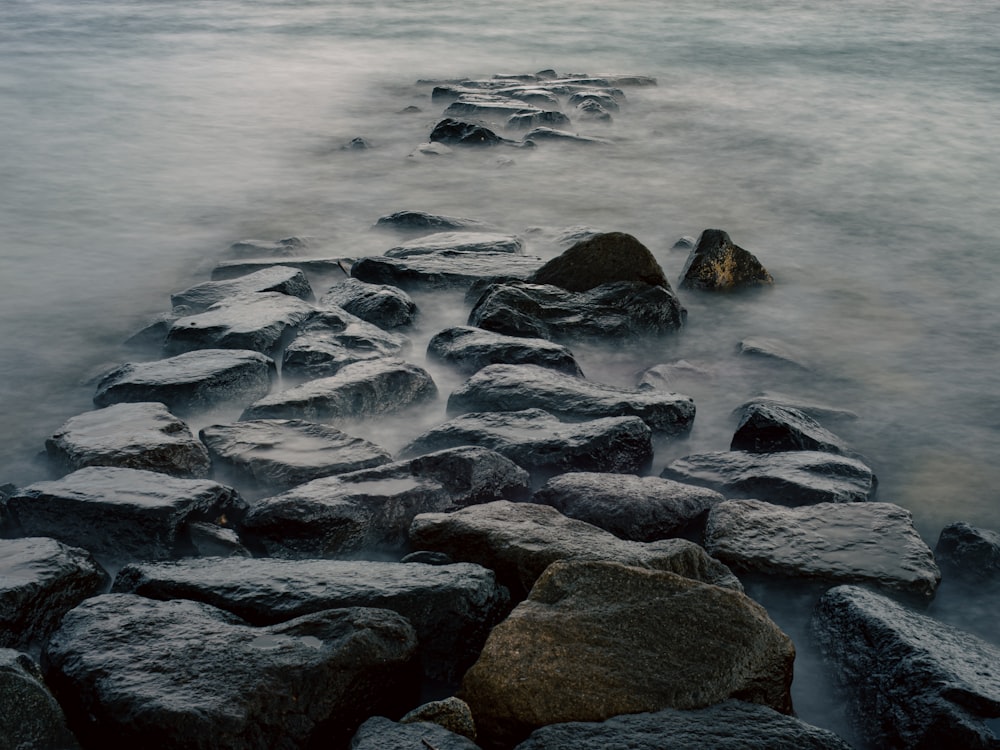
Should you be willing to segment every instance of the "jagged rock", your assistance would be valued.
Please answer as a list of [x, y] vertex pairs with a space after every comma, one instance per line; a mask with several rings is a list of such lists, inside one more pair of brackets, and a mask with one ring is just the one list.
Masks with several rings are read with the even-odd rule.
[[473, 716], [469, 707], [465, 702], [454, 696], [442, 700], [429, 702], [418, 707], [409, 712], [400, 719], [401, 724], [421, 722], [430, 722], [441, 726], [450, 731], [472, 740], [476, 740], [476, 730]]
[[157, 471], [176, 476], [197, 478], [206, 476], [210, 466], [208, 453], [204, 445], [194, 437], [186, 423], [171, 414], [163, 404], [155, 402], [116, 404], [71, 418], [46, 441], [46, 450], [50, 458], [59, 465], [74, 470], [88, 466], [113, 466]]
[[296, 268], [304, 272], [314, 283], [318, 279], [325, 279], [331, 276], [344, 277], [354, 259], [341, 257], [303, 257], [301, 258], [284, 258], [279, 260], [263, 258], [251, 258], [243, 260], [221, 262], [212, 270], [211, 279], [215, 281], [234, 279], [261, 270], [281, 266]]
[[221, 525], [233, 524], [238, 527], [246, 508], [245, 502], [233, 489], [208, 480], [184, 479], [136, 469], [105, 467], [86, 467], [55, 481], [39, 482], [20, 489], [9, 500], [7, 505], [26, 536], [51, 536], [66, 544], [82, 547], [97, 555], [129, 559], [164, 559], [192, 553], [193, 549], [187, 535], [186, 524], [196, 521], [226, 519]]
[[6, 648], [0, 648], [0, 747], [4, 750], [77, 750], [80, 746], [67, 728], [63, 711], [45, 684], [41, 669], [29, 655]]
[[299, 269], [288, 266], [278, 265], [256, 271], [234, 279], [222, 281], [218, 280], [205, 282], [171, 295], [171, 301], [174, 307], [183, 307], [186, 314], [201, 312], [220, 302], [232, 297], [255, 293], [274, 292], [296, 297], [303, 300], [313, 300], [313, 292], [303, 272]]
[[623, 540], [595, 526], [565, 516], [549, 506], [499, 501], [470, 507], [451, 513], [430, 513], [417, 515], [410, 529], [410, 538], [415, 548], [443, 552], [453, 559], [474, 562], [496, 571], [499, 580], [510, 589], [516, 599], [523, 598], [546, 568], [557, 560], [607, 560], [675, 573], [717, 585], [742, 590], [742, 586], [728, 568], [707, 556], [700, 547], [686, 540], [672, 539], [645, 543]]
[[652, 458], [652, 431], [639, 417], [611, 417], [579, 423], [563, 423], [556, 417], [540, 409], [527, 409], [515, 412], [490, 412], [466, 414], [445, 422], [420, 436], [403, 449], [402, 455], [412, 455], [459, 446], [477, 445], [493, 449], [526, 469], [562, 472], [575, 470], [637, 472], [648, 466]]
[[417, 314], [417, 306], [407, 293], [397, 287], [381, 284], [369, 284], [354, 278], [349, 278], [330, 287], [318, 302], [320, 306], [326, 308], [336, 306], [365, 321], [386, 330], [412, 325]]
[[477, 565], [462, 563], [443, 566], [370, 561], [203, 558], [167, 563], [128, 565], [119, 572], [112, 590], [159, 599], [191, 599], [229, 611], [256, 626], [271, 625], [318, 611], [348, 607], [371, 607], [391, 610], [408, 619], [418, 635], [425, 674], [440, 680], [457, 680], [475, 660], [490, 629], [506, 614], [510, 597], [506, 590], [498, 586], [493, 573]]
[[861, 502], [873, 499], [877, 489], [877, 479], [869, 467], [857, 459], [815, 451], [793, 451], [765, 454], [756, 454], [739, 451], [730, 451], [689, 455], [672, 462], [661, 473], [662, 477], [712, 488], [730, 497], [750, 497], [781, 505], [797, 506], [828, 502]]
[[412, 627], [399, 615], [388, 610], [359, 608], [328, 610], [269, 627], [250, 627], [238, 618], [208, 605], [182, 600], [162, 602], [127, 594], [108, 594], [88, 600], [68, 614], [46, 648], [47, 678], [67, 713], [69, 721], [85, 746], [226, 749], [340, 747], [371, 712], [395, 713], [415, 694], [417, 678], [414, 662], [417, 641]]
[[439, 232], [406, 242], [384, 252], [385, 257], [400, 259], [443, 252], [468, 253], [502, 253], [518, 255], [523, 254], [523, 242], [517, 236], [494, 233], [472, 232]]
[[590, 381], [547, 368], [529, 364], [498, 364], [484, 367], [453, 391], [448, 400], [449, 413], [480, 411], [516, 411], [539, 408], [558, 417], [574, 421], [613, 416], [638, 416], [653, 430], [670, 435], [677, 435], [689, 431], [695, 415], [695, 404], [689, 397], [678, 394], [656, 391], [626, 389]]
[[764, 337], [753, 337], [742, 340], [738, 345], [738, 354], [764, 360], [787, 367], [804, 372], [812, 372], [813, 367], [805, 353], [795, 347], [776, 339]]
[[54, 539], [42, 537], [0, 540], [0, 647], [25, 649], [47, 637], [55, 628], [64, 614], [85, 599], [101, 592], [108, 582], [107, 574], [86, 550], [62, 544]]
[[352, 740], [349, 750], [429, 750], [480, 750], [479, 746], [469, 739], [430, 722], [398, 723], [381, 716], [373, 716], [362, 725]]
[[345, 365], [332, 376], [311, 381], [260, 399], [248, 407], [242, 414], [242, 420], [273, 418], [303, 419], [311, 421], [342, 420], [364, 418], [397, 412], [437, 397], [437, 389], [431, 377], [424, 369], [397, 358], [379, 358]]
[[200, 350], [153, 362], [128, 363], [117, 368], [100, 380], [94, 399], [95, 406], [102, 407], [125, 402], [163, 402], [171, 412], [183, 414], [233, 402], [248, 403], [267, 394], [276, 375], [274, 360], [258, 352], [229, 350]]
[[199, 435], [211, 454], [216, 473], [222, 467], [240, 481], [280, 490], [284, 490], [321, 477], [374, 467], [391, 462], [392, 457], [389, 452], [369, 441], [349, 435], [331, 426], [299, 420], [266, 419], [213, 425], [201, 429]]
[[548, 368], [582, 378], [583, 374], [571, 351], [564, 346], [542, 339], [509, 336], [469, 326], [447, 328], [433, 336], [428, 343], [427, 354], [454, 366], [462, 372], [470, 375], [490, 364], [530, 364]]
[[696, 709], [733, 697], [765, 705], [787, 714], [792, 712], [790, 689], [795, 651], [791, 640], [769, 618], [764, 608], [741, 593], [662, 571], [632, 567], [613, 562], [563, 561], [552, 564], [535, 584], [528, 598], [492, 631], [476, 664], [465, 675], [459, 695], [471, 706], [482, 742], [513, 744], [541, 726], [571, 721], [601, 721], [617, 715], [671, 708]]
[[738, 427], [731, 442], [730, 449], [761, 453], [785, 451], [819, 451], [837, 454], [852, 454], [850, 448], [838, 437], [801, 411], [774, 403], [755, 402], [748, 405], [742, 410]]
[[379, 218], [374, 225], [377, 228], [393, 229], [399, 231], [432, 231], [439, 232], [472, 231], [476, 232], [497, 231], [496, 227], [489, 223], [463, 217], [454, 217], [427, 213], [420, 211], [404, 210]]
[[629, 714], [615, 717], [603, 722], [571, 722], [543, 727], [532, 733], [526, 741], [518, 745], [515, 750], [608, 750], [613, 747], [634, 750], [690, 750], [694, 748], [710, 748], [714, 750], [851, 750], [850, 746], [834, 733], [818, 728], [759, 704], [729, 700], [703, 709], [689, 710], [666, 709], [652, 713]]
[[505, 140], [483, 124], [455, 119], [449, 117], [437, 122], [428, 139], [433, 142], [440, 142], [451, 145], [470, 146], [494, 146]]
[[760, 404], [776, 405], [797, 410], [805, 414], [818, 422], [841, 420], [855, 420], [859, 417], [855, 412], [836, 406], [830, 405], [776, 392], [762, 392], [737, 407], [734, 413], [739, 414], [749, 406]]
[[856, 586], [839, 586], [827, 592], [819, 601], [813, 623], [814, 634], [845, 693], [851, 713], [866, 741], [873, 747], [940, 748], [999, 748], [1000, 740], [996, 719], [1000, 716], [1000, 649], [964, 632], [913, 611], [877, 593]]
[[947, 568], [948, 572], [970, 581], [1000, 580], [1000, 534], [994, 531], [976, 528], [966, 523], [959, 522], [948, 525], [941, 532], [935, 548], [935, 555], [940, 565]]
[[891, 503], [823, 503], [793, 509], [753, 500], [738, 500], [720, 503], [711, 509], [705, 532], [705, 546], [709, 554], [725, 563], [735, 571], [821, 582], [828, 585], [847, 583], [866, 584], [928, 601], [933, 597], [941, 577], [933, 555], [914, 527], [910, 512]]
[[632, 235], [619, 232], [610, 232], [595, 235], [574, 245], [557, 257], [547, 262], [528, 279], [529, 283], [551, 285], [575, 292], [583, 292], [605, 284], [617, 281], [639, 282], [669, 289], [670, 285], [657, 261], [649, 250]]
[[235, 242], [228, 248], [227, 255], [241, 258], [248, 257], [252, 258], [265, 257], [281, 257], [302, 255], [308, 248], [308, 243], [304, 240], [294, 236], [274, 241], [266, 240], [248, 239]]
[[441, 252], [401, 259], [383, 257], [364, 257], [351, 267], [351, 276], [370, 283], [394, 285], [406, 289], [453, 287], [468, 287], [479, 279], [496, 277], [525, 278], [542, 264], [539, 258], [508, 253], [465, 253], [450, 251]]
[[631, 474], [575, 472], [553, 477], [534, 493], [532, 502], [553, 507], [565, 515], [597, 526], [622, 539], [647, 542], [679, 535], [698, 523], [711, 508], [725, 499], [723, 495], [710, 489], [654, 477], [641, 477]]
[[347, 365], [399, 355], [409, 346], [409, 340], [403, 335], [386, 331], [339, 308], [327, 308], [319, 311], [298, 329], [296, 336], [285, 348], [282, 359], [282, 375], [294, 378], [310, 379], [333, 376]]
[[773, 284], [773, 278], [754, 255], [733, 243], [726, 232], [716, 229], [707, 229], [702, 232], [695, 248], [690, 253], [681, 274], [680, 284], [681, 288], [715, 291], [719, 291]]

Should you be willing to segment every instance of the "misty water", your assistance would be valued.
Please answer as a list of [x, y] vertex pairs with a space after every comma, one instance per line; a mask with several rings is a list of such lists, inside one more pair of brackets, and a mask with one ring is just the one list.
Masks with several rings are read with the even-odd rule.
[[[699, 408], [690, 438], [658, 446], [655, 469], [688, 452], [728, 449], [734, 407], [761, 389], [783, 391], [841, 406], [860, 416], [834, 429], [868, 460], [880, 478], [880, 499], [907, 507], [928, 545], [950, 521], [1000, 530], [1000, 398], [995, 391], [1000, 304], [996, 198], [1000, 191], [1000, 81], [996, 76], [1000, 6], [988, 1], [954, 0], [597, 2], [385, 1], [5, 0], [0, 15], [0, 407], [0, 482], [23, 484], [46, 477], [36, 457], [46, 438], [69, 417], [91, 408], [94, 374], [130, 356], [119, 343], [169, 305], [169, 293], [206, 279], [221, 251], [238, 238], [305, 237], [317, 256], [380, 254], [398, 239], [369, 229], [379, 215], [413, 209], [485, 220], [523, 237], [528, 253], [550, 258], [561, 250], [552, 239], [569, 226], [628, 232], [650, 247], [674, 283], [687, 253], [670, 249], [676, 239], [715, 226], [759, 257], [777, 281], [772, 289], [745, 295], [679, 295], [690, 313], [685, 331], [656, 347], [574, 347], [586, 375], [595, 380], [631, 386], [642, 367], [684, 359], [709, 368], [684, 386]], [[615, 147], [471, 151], [440, 159], [410, 159], [442, 111], [417, 80], [533, 72], [548, 67], [563, 73], [655, 75], [658, 87], [627, 90], [628, 104], [612, 126], [581, 129], [616, 140]], [[801, 718], [849, 734], [802, 624], [809, 604], [796, 595], [760, 594], [800, 647], [794, 697]], [[736, 358], [736, 343], [748, 335], [776, 338], [807, 353], [816, 374], [795, 378]], [[995, 605], [945, 582], [931, 612], [994, 640]], [[423, 365], [426, 340], [441, 327], [464, 323], [468, 308], [459, 294], [417, 295], [423, 314], [409, 359]], [[392, 451], [444, 415], [444, 399], [461, 378], [429, 364], [443, 395], [437, 407], [403, 425], [358, 426]], [[375, 146], [366, 152], [339, 149], [359, 135]]]

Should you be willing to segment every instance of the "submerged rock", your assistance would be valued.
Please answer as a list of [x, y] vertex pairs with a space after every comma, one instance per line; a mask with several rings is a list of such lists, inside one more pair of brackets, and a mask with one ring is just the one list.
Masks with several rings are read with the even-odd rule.
[[948, 525], [941, 532], [934, 551], [938, 562], [951, 573], [970, 581], [1000, 581], [1000, 533], [994, 531], [977, 528], [962, 522]]
[[615, 143], [607, 139], [585, 136], [554, 128], [544, 126], [540, 126], [529, 131], [522, 139], [523, 143], [540, 141], [569, 143], [591, 145], [609, 145]]
[[721, 291], [773, 284], [773, 278], [754, 255], [733, 243], [726, 232], [716, 229], [707, 229], [702, 232], [695, 248], [690, 253], [681, 274], [680, 286], [683, 288], [713, 291]]
[[449, 145], [470, 146], [496, 146], [505, 140], [481, 123], [466, 121], [449, 117], [438, 122], [433, 129], [429, 137], [431, 142], [441, 142]]
[[426, 722], [398, 723], [382, 716], [373, 716], [362, 725], [352, 740], [349, 750], [429, 750], [480, 750], [479, 746], [469, 739], [434, 723]]
[[813, 367], [807, 354], [785, 342], [776, 339], [764, 337], [752, 337], [740, 341], [738, 345], [738, 354], [769, 362], [804, 372], [812, 372]]
[[619, 281], [639, 282], [671, 289], [666, 276], [650, 251], [632, 235], [619, 232], [597, 234], [577, 243], [557, 257], [548, 262], [529, 277], [528, 282], [534, 284], [554, 285], [572, 292], [583, 292], [608, 283]]
[[235, 242], [229, 246], [227, 254], [232, 257], [248, 257], [252, 258], [265, 257], [292, 257], [304, 254], [308, 249], [308, 244], [305, 240], [294, 236], [273, 241], [269, 240], [247, 239]]
[[470, 375], [491, 364], [530, 364], [544, 367], [578, 377], [584, 377], [571, 351], [564, 346], [542, 339], [510, 336], [469, 326], [460, 326], [446, 329], [434, 335], [428, 343], [427, 354], [454, 366], [462, 372]]
[[370, 284], [354, 278], [348, 278], [330, 287], [318, 302], [321, 308], [336, 306], [357, 317], [382, 329], [392, 329], [412, 325], [417, 314], [417, 306], [409, 295], [398, 287], [382, 284]]
[[762, 392], [740, 405], [735, 411], [737, 415], [750, 406], [759, 405], [774, 405], [786, 408], [794, 409], [803, 413], [820, 423], [839, 420], [856, 420], [859, 416], [854, 412], [843, 408], [798, 397], [775, 392]]
[[393, 229], [399, 231], [433, 231], [437, 232], [472, 231], [476, 232], [489, 231], [496, 231], [496, 227], [489, 223], [463, 217], [455, 217], [428, 213], [420, 211], [406, 210], [380, 217], [375, 224], [375, 228], [386, 229]]
[[774, 403], [755, 402], [743, 407], [739, 423], [729, 449], [761, 453], [802, 450], [827, 452], [837, 454], [851, 454], [849, 447], [838, 437], [801, 411]]
[[0, 746], [6, 750], [76, 750], [80, 746], [67, 728], [65, 716], [60, 706], [45, 684], [42, 672], [38, 664], [28, 655], [11, 649], [0, 648]]
[[386, 251], [384, 255], [391, 258], [405, 258], [443, 252], [468, 253], [504, 253], [518, 255], [523, 254], [523, 243], [517, 236], [493, 233], [471, 232], [442, 232], [429, 235], [403, 243]]
[[306, 300], [313, 300], [313, 292], [304, 274], [300, 269], [287, 266], [276, 265], [247, 274], [231, 280], [215, 280], [202, 283], [171, 295], [171, 302], [175, 308], [180, 307], [184, 308], [186, 314], [200, 312], [225, 299], [252, 293], [276, 292]]
[[368, 283], [393, 285], [406, 289], [453, 287], [467, 287], [481, 279], [499, 277], [525, 278], [542, 264], [540, 258], [503, 253], [482, 252], [464, 253], [450, 250], [401, 259], [382, 257], [364, 257], [353, 265], [351, 271], [352, 276]]

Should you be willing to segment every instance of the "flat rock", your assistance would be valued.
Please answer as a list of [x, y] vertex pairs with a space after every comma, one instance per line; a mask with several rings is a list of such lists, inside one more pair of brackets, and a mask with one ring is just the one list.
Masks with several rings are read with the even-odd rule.
[[784, 451], [820, 451], [838, 454], [852, 454], [851, 450], [844, 441], [801, 411], [775, 403], [755, 402], [745, 406], [741, 412], [738, 426], [729, 449], [761, 453]]
[[742, 404], [734, 411], [737, 415], [749, 406], [759, 404], [772, 404], [800, 411], [818, 422], [823, 423], [827, 421], [848, 420], [855, 420], [859, 417], [856, 412], [834, 405], [819, 402], [797, 396], [774, 392], [761, 392]]
[[199, 434], [211, 455], [217, 473], [222, 467], [235, 478], [259, 486], [284, 490], [321, 477], [379, 466], [392, 461], [391, 453], [371, 442], [349, 435], [331, 426], [299, 420], [266, 419], [214, 425], [203, 428]]
[[790, 689], [795, 651], [791, 640], [773, 623], [761, 606], [741, 593], [667, 572], [598, 561], [558, 561], [541, 575], [528, 597], [490, 635], [479, 659], [464, 677], [459, 695], [471, 706], [481, 739], [512, 744], [540, 727], [564, 722], [601, 721], [620, 714], [654, 711], [665, 708], [698, 709], [732, 698], [763, 704], [789, 715], [792, 711]]
[[914, 527], [910, 512], [894, 504], [877, 502], [856, 504], [828, 503], [792, 508], [751, 500], [721, 502], [711, 510], [705, 532], [705, 550], [737, 572], [746, 572], [818, 582], [828, 585], [847, 583], [865, 584], [928, 601], [933, 597], [941, 577], [933, 555]]
[[664, 570], [715, 584], [742, 590], [741, 585], [728, 568], [711, 558], [698, 546], [686, 540], [672, 539], [646, 543], [623, 540], [593, 525], [566, 517], [553, 508], [544, 505], [499, 501], [470, 507], [451, 513], [430, 513], [417, 515], [410, 529], [410, 538], [415, 548], [443, 552], [453, 559], [474, 562], [496, 571], [501, 582], [510, 588], [515, 598], [523, 598], [546, 568], [556, 560], [607, 560], [653, 569]]
[[315, 280], [331, 277], [344, 277], [355, 259], [341, 256], [330, 257], [309, 257], [273, 259], [269, 258], [250, 258], [239, 260], [221, 262], [212, 270], [211, 279], [216, 281], [238, 278], [254, 272], [279, 266], [296, 268], [304, 272], [308, 278]]
[[391, 258], [405, 258], [443, 252], [470, 253], [504, 253], [518, 255], [523, 254], [523, 243], [518, 236], [494, 233], [470, 232], [440, 232], [405, 242], [386, 251], [384, 255]]
[[139, 363], [128, 363], [116, 368], [99, 381], [94, 399], [95, 406], [102, 407], [125, 402], [163, 402], [171, 412], [183, 414], [231, 403], [249, 403], [267, 394], [276, 375], [276, 367], [272, 359], [258, 352], [214, 349], [194, 351], [158, 361]]
[[271, 625], [318, 611], [348, 607], [373, 607], [398, 612], [413, 625], [419, 640], [425, 673], [434, 679], [456, 681], [475, 660], [490, 629], [507, 614], [509, 593], [497, 584], [493, 572], [474, 564], [462, 563], [441, 566], [370, 561], [201, 558], [168, 563], [134, 564], [120, 570], [112, 590], [164, 600], [182, 598], [203, 602], [236, 614], [254, 626]]
[[191, 432], [186, 423], [171, 414], [163, 404], [157, 402], [114, 404], [102, 409], [81, 414], [70, 419], [46, 441], [46, 450], [50, 458], [59, 465], [74, 470], [88, 466], [111, 466], [150, 470], [182, 477], [205, 477], [211, 465], [206, 448]]
[[642, 477], [631, 474], [573, 472], [552, 477], [534, 493], [532, 502], [553, 507], [566, 516], [586, 522], [610, 532], [619, 538], [645, 542], [678, 536], [697, 524], [712, 507], [725, 500], [724, 496], [710, 489], [655, 477]]
[[0, 648], [0, 747], [4, 750], [77, 750], [79, 745], [66, 726], [65, 714], [45, 684], [41, 669], [29, 655], [8, 648]]
[[739, 451], [694, 454], [675, 460], [661, 472], [662, 477], [712, 488], [730, 497], [749, 497], [776, 504], [794, 506], [830, 502], [864, 502], [874, 498], [877, 488], [877, 479], [869, 467], [857, 459], [816, 451], [793, 451], [764, 454], [757, 454]]
[[706, 229], [701, 234], [697, 244], [688, 257], [681, 274], [680, 288], [714, 291], [723, 291], [774, 284], [773, 278], [753, 254], [734, 244], [726, 232], [716, 229]]
[[941, 532], [934, 551], [937, 560], [949, 573], [970, 581], [981, 581], [1000, 580], [1000, 532], [977, 528], [965, 523], [960, 522], [946, 526]]
[[304, 239], [294, 236], [277, 240], [245, 239], [232, 243], [225, 253], [231, 257], [261, 257], [268, 256], [277, 258], [290, 257], [301, 255], [308, 251], [308, 244]]
[[527, 281], [534, 284], [554, 285], [572, 292], [583, 292], [605, 284], [617, 281], [639, 282], [650, 285], [670, 288], [669, 282], [652, 253], [632, 235], [619, 232], [596, 234], [574, 245], [536, 271]]
[[319, 305], [324, 308], [335, 306], [367, 322], [384, 329], [391, 329], [409, 326], [414, 322], [418, 311], [416, 304], [408, 294], [397, 287], [384, 284], [369, 284], [355, 278], [348, 278], [331, 286], [320, 299]]
[[827, 592], [819, 601], [813, 623], [814, 634], [848, 700], [849, 709], [865, 740], [873, 747], [952, 748], [999, 748], [1000, 742], [997, 719], [1000, 715], [1000, 650], [978, 638], [909, 609], [880, 594], [855, 586], [839, 586]]
[[739, 354], [772, 363], [803, 372], [812, 372], [813, 368], [808, 354], [793, 346], [783, 341], [767, 337], [749, 337], [739, 342], [737, 349]]
[[562, 472], [575, 470], [588, 471], [640, 471], [652, 461], [652, 431], [639, 417], [609, 417], [576, 423], [565, 423], [542, 409], [526, 409], [518, 412], [481, 412], [462, 415], [431, 429], [403, 448], [402, 455], [412, 455], [459, 446], [477, 445], [493, 449], [526, 469]]
[[523, 136], [522, 142], [539, 142], [537, 141], [568, 143], [590, 145], [611, 145], [615, 142], [608, 139], [586, 136], [560, 129], [544, 126], [540, 126], [532, 129]]
[[434, 723], [425, 722], [407, 723], [398, 723], [381, 716], [373, 716], [362, 725], [352, 740], [349, 750], [429, 750], [480, 750], [479, 746], [469, 739], [446, 729]]
[[209, 480], [184, 479], [142, 470], [108, 467], [86, 467], [55, 481], [39, 482], [20, 489], [8, 499], [8, 507], [26, 536], [49, 536], [69, 545], [82, 547], [96, 555], [122, 559], [164, 559], [192, 553], [193, 549], [186, 530], [187, 523], [198, 521], [215, 521], [218, 525], [239, 524], [247, 506], [235, 490]]
[[539, 338], [516, 337], [468, 326], [459, 326], [446, 329], [434, 335], [428, 343], [427, 354], [453, 366], [462, 372], [470, 375], [491, 364], [529, 364], [547, 368], [582, 378], [583, 374], [571, 351], [567, 347]]
[[670, 436], [689, 432], [695, 416], [694, 400], [682, 395], [660, 391], [628, 389], [595, 382], [532, 364], [496, 364], [482, 368], [452, 392], [448, 400], [448, 413], [483, 411], [515, 411], [538, 408], [563, 419], [576, 421], [613, 416], [638, 416], [653, 430]]
[[381, 229], [393, 229], [398, 231], [445, 232], [467, 231], [478, 232], [497, 231], [494, 225], [474, 219], [427, 213], [422, 211], [404, 210], [380, 217], [373, 227]]
[[341, 747], [371, 712], [393, 712], [415, 692], [417, 674], [413, 667], [417, 641], [413, 628], [399, 615], [388, 610], [360, 608], [326, 610], [274, 626], [252, 627], [233, 615], [204, 604], [183, 600], [157, 601], [129, 594], [109, 594], [88, 600], [68, 614], [46, 647], [47, 678], [67, 713], [71, 725], [85, 746], [227, 749]]
[[409, 290], [430, 287], [468, 287], [478, 280], [500, 276], [525, 278], [543, 263], [539, 258], [508, 253], [490, 253], [486, 252], [464, 253], [450, 250], [402, 259], [379, 257], [365, 257], [357, 261], [351, 268], [352, 276], [368, 283], [393, 285]]
[[174, 307], [183, 307], [186, 313], [200, 312], [225, 299], [250, 293], [276, 292], [307, 300], [313, 299], [313, 292], [304, 274], [299, 268], [278, 265], [256, 271], [240, 277], [224, 281], [215, 280], [201, 283], [171, 295], [171, 301]]
[[0, 647], [25, 649], [44, 639], [55, 629], [64, 614], [85, 599], [101, 592], [108, 582], [107, 575], [86, 550], [65, 545], [51, 538], [39, 537], [0, 540]]
[[424, 369], [400, 359], [384, 357], [345, 365], [335, 375], [310, 381], [260, 399], [248, 407], [241, 416], [242, 420], [273, 418], [302, 419], [310, 421], [343, 420], [358, 419], [397, 412], [436, 398], [437, 389], [432, 378]]

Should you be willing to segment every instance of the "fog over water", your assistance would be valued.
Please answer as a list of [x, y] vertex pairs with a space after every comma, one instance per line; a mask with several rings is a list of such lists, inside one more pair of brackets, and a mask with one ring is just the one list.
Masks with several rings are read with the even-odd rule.
[[[477, 218], [523, 235], [529, 253], [550, 257], [559, 251], [550, 238], [574, 224], [631, 233], [649, 247], [675, 283], [686, 253], [669, 249], [676, 239], [715, 226], [759, 257], [776, 279], [774, 289], [739, 296], [680, 295], [689, 312], [687, 329], [660, 349], [575, 347], [587, 377], [625, 385], [641, 367], [681, 359], [711, 364], [713, 374], [684, 389], [699, 407], [689, 440], [660, 447], [654, 470], [679, 454], [728, 448], [732, 408], [760, 389], [794, 392], [853, 409], [861, 418], [834, 429], [868, 459], [880, 478], [880, 499], [906, 506], [932, 548], [942, 526], [957, 520], [1000, 530], [1000, 397], [997, 393], [1000, 248], [996, 242], [1000, 188], [1000, 84], [996, 76], [1000, 6], [993, 2], [920, 0], [699, 2], [443, 2], [110, 0], [4, 0], [0, 21], [0, 409], [0, 482], [28, 483], [44, 476], [32, 458], [66, 418], [90, 408], [93, 386], [80, 384], [103, 366], [129, 357], [118, 344], [152, 316], [169, 308], [169, 293], [206, 279], [220, 251], [237, 238], [303, 236], [322, 255], [381, 253], [397, 239], [368, 229], [384, 213], [412, 209]], [[610, 128], [585, 130], [617, 139], [614, 148], [474, 151], [439, 160], [408, 159], [441, 114], [420, 80], [531, 72], [550, 67], [562, 73], [655, 75], [658, 87], [627, 90], [628, 104]], [[809, 353], [819, 375], [795, 382], [735, 358], [735, 343], [750, 334], [781, 339]], [[426, 339], [443, 326], [464, 323], [467, 310], [457, 297], [417, 297], [425, 313], [409, 359], [422, 364]], [[838, 720], [822, 712], [798, 686], [802, 718], [835, 727]], [[982, 613], [972, 604], [942, 614], [969, 627], [982, 627]], [[358, 135], [377, 146], [361, 153], [338, 148]], [[445, 397], [458, 377], [432, 369]], [[393, 451], [410, 437], [395, 430], [382, 441]]]

